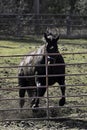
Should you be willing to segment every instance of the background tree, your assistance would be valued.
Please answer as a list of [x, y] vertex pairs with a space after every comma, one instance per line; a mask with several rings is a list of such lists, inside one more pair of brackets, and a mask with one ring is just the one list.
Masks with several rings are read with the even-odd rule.
[[85, 15], [87, 15], [87, 0], [77, 0], [75, 11], [76, 14]]
[[68, 7], [68, 0], [44, 0], [44, 2], [41, 2], [41, 8], [42, 6], [41, 11], [43, 13], [55, 13], [56, 14], [61, 13], [65, 13]]
[[[87, 13], [87, 0], [39, 0], [40, 2], [40, 13], [53, 13], [57, 14], [60, 13], [64, 13], [64, 14], [68, 12], [66, 11], [70, 11], [71, 15], [72, 13], [76, 14], [80, 14], [84, 15], [82, 14], [86, 15]], [[37, 0], [0, 0], [0, 13], [16, 13], [20, 12], [25, 13], [34, 13], [35, 11], [35, 1]]]
[[70, 14], [73, 14], [75, 10], [75, 7], [77, 0], [69, 0], [70, 12]]

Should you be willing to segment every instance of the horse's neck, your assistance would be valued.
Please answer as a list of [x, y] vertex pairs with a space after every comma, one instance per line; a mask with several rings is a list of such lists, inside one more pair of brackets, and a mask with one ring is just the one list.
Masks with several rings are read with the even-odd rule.
[[47, 53], [54, 53], [58, 52], [58, 46], [56, 44], [51, 51], [49, 46], [48, 45], [46, 49]]
[[59, 52], [58, 47], [56, 44], [55, 48], [55, 52], [53, 53], [58, 53]]

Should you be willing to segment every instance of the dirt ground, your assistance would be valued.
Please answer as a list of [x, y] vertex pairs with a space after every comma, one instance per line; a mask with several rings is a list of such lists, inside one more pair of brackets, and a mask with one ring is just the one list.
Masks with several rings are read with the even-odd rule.
[[[50, 117], [56, 118], [55, 117], [59, 118], [65, 116], [66, 118], [57, 119], [49, 120], [49, 121], [44, 119], [47, 115], [47, 111], [44, 109], [42, 109], [38, 111], [32, 112], [34, 111], [30, 110], [30, 104], [28, 100], [26, 100], [24, 108], [26, 109], [27, 107], [27, 110], [24, 110], [20, 111], [19, 108], [19, 100], [12, 100], [14, 101], [6, 100], [8, 101], [4, 100], [6, 101], [1, 101], [0, 106], [0, 110], [2, 107], [2, 111], [0, 111], [0, 120], [2, 120], [2, 122], [0, 122], [0, 130], [87, 130], [87, 113], [85, 108], [83, 111], [83, 108], [81, 109], [77, 107], [78, 108], [74, 108], [68, 107], [67, 109], [68, 103], [64, 106], [67, 106], [63, 108], [53, 108], [49, 110], [49, 113]], [[13, 96], [13, 92], [11, 93], [3, 93], [5, 94], [4, 98], [9, 96], [14, 98], [14, 94], [15, 95], [17, 96], [17, 92], [15, 91]], [[50, 102], [51, 106], [56, 105], [57, 107], [58, 103], [56, 99], [54, 103], [52, 99]], [[40, 106], [41, 107], [45, 105], [46, 105], [46, 101], [44, 100], [42, 100]], [[13, 121], [8, 121], [8, 119], [13, 120], [15, 121]], [[39, 118], [38, 119], [36, 122], [35, 118]], [[15, 110], [14, 108], [18, 108], [18, 110]], [[4, 109], [9, 109], [6, 111], [4, 111]], [[40, 120], [40, 118], [43, 118], [43, 120]], [[19, 121], [16, 121], [14, 120], [16, 119]], [[5, 121], [3, 123], [3, 120], [7, 120]], [[34, 120], [30, 120], [33, 119], [34, 117]], [[9, 110], [12, 109], [14, 110]], [[20, 120], [21, 118], [21, 122]], [[77, 117], [79, 118], [76, 118]]]
[[87, 122], [85, 121], [78, 120], [72, 119], [68, 119], [66, 120], [62, 120], [58, 121], [60, 120], [56, 121], [58, 120], [54, 121], [28, 121], [14, 122], [8, 122], [0, 123], [0, 130], [87, 130]]

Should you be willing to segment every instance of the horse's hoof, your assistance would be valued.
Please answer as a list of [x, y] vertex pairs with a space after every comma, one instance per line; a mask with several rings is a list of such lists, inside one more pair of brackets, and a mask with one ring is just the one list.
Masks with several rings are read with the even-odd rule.
[[65, 98], [61, 98], [63, 99], [60, 99], [59, 104], [59, 106], [64, 106], [65, 102]]
[[32, 111], [34, 112], [38, 112], [39, 105], [33, 104], [32, 107]]

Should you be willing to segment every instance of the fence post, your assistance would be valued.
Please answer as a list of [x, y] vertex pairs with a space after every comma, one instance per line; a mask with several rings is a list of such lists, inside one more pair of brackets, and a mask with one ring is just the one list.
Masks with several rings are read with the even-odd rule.
[[67, 32], [67, 36], [70, 35], [71, 31], [71, 19], [69, 15], [66, 17], [66, 24]]

